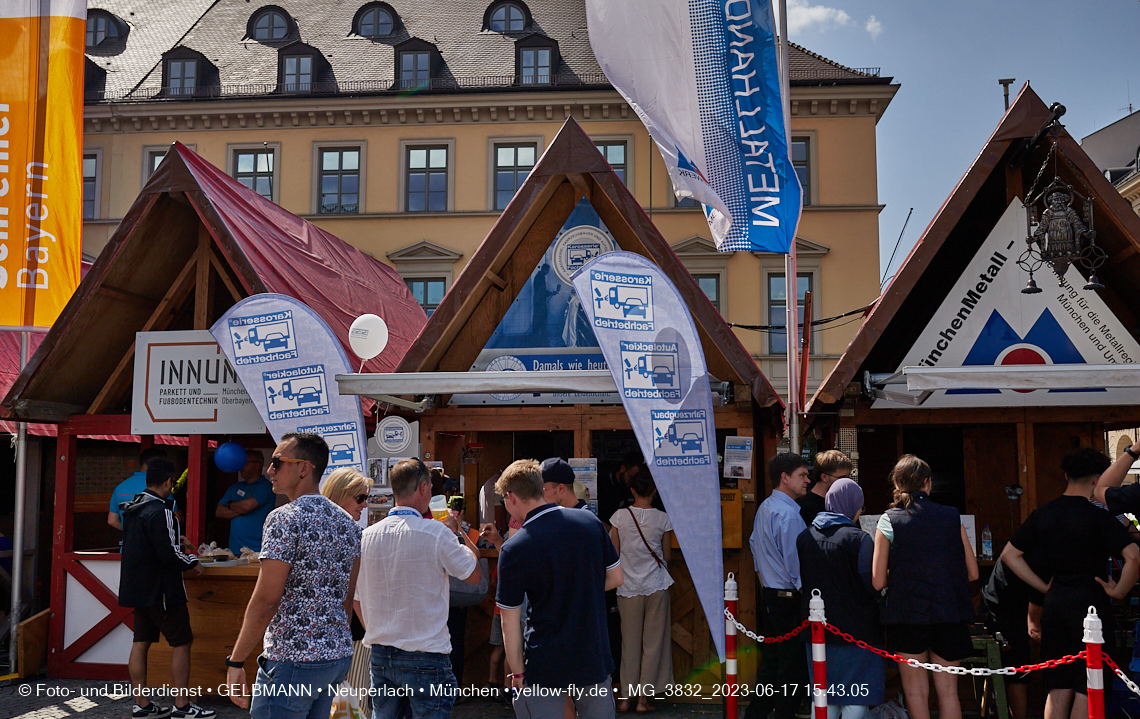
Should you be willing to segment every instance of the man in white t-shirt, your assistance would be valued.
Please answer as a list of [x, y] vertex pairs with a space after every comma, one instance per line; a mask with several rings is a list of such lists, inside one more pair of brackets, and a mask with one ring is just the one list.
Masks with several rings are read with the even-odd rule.
[[386, 518], [364, 530], [361, 543], [361, 564], [356, 593], [365, 630], [364, 643], [372, 646], [371, 661], [374, 719], [394, 719], [407, 703], [415, 719], [423, 717], [443, 718], [449, 717], [458, 686], [450, 664], [451, 641], [447, 626], [449, 606], [449, 575], [476, 585], [481, 579], [475, 544], [460, 530], [454, 515], [442, 522], [422, 517], [430, 511], [431, 474], [423, 462], [415, 458], [399, 461], [389, 474], [396, 505]]

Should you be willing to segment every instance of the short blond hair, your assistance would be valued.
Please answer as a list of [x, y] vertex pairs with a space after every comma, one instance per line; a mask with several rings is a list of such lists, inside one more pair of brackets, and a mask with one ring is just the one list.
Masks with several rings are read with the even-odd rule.
[[347, 467], [334, 470], [324, 482], [320, 493], [339, 506], [343, 506], [348, 499], [360, 494], [369, 492], [373, 484], [373, 480], [352, 468]]
[[495, 482], [494, 489], [496, 494], [504, 497], [509, 493], [513, 493], [520, 500], [529, 500], [543, 497], [543, 482], [539, 463], [532, 459], [516, 460], [506, 468]]
[[815, 458], [815, 467], [818, 473], [834, 476], [835, 473], [841, 469], [853, 470], [853, 463], [844, 453], [838, 450], [832, 449], [817, 454]]

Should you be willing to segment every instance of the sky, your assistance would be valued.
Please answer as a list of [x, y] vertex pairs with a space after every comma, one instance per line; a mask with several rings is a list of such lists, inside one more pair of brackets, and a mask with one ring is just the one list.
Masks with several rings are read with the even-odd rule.
[[1127, 115], [1129, 102], [1140, 111], [1140, 0], [958, 0], [950, 3], [927, 0], [788, 0], [789, 36], [794, 43], [849, 67], [876, 67], [902, 85], [877, 125], [879, 202], [886, 206], [880, 215], [880, 269], [884, 271], [910, 208], [914, 209], [887, 277], [894, 273], [997, 126], [1005, 109], [999, 78], [1017, 78], [1010, 89], [1011, 101], [1026, 80], [1045, 103], [1060, 102], [1068, 111], [1061, 121], [1077, 141]]

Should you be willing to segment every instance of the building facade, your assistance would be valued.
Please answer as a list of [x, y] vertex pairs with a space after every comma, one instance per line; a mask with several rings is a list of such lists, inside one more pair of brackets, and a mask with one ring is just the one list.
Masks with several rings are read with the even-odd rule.
[[[145, 5], [127, 0], [92, 0], [87, 35], [84, 180], [84, 254], [96, 256], [173, 141], [180, 141], [239, 181], [397, 269], [430, 314], [567, 117], [579, 121], [725, 318], [733, 324], [783, 326], [785, 298], [782, 256], [754, 253], [717, 254], [701, 209], [675, 199], [662, 161], [641, 122], [607, 82], [590, 50], [583, 2], [455, 0], [444, 10], [423, 0], [279, 0], [275, 5], [239, 0], [159, 0]], [[854, 70], [793, 45], [791, 56], [793, 161], [804, 185], [805, 208], [798, 232], [799, 291], [812, 290], [814, 318], [830, 317], [870, 304], [879, 294], [876, 124], [899, 87], [873, 69]], [[836, 323], [813, 329], [808, 389], [812, 392], [853, 337], [857, 325]], [[783, 332], [736, 330], [746, 348], [779, 390], [786, 384]]]

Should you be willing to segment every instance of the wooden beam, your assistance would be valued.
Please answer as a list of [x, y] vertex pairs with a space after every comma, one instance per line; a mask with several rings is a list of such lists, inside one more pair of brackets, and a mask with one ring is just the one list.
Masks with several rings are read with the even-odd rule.
[[[185, 266], [140, 331], [144, 332], [163, 328], [169, 317], [177, 308], [185, 298], [191, 287], [192, 270], [196, 267], [196, 260], [190, 260]], [[133, 342], [90, 406], [86, 409], [86, 414], [101, 414], [107, 411], [112, 403], [120, 397], [125, 388], [130, 374], [128, 370], [132, 368], [135, 349]]]
[[106, 285], [101, 285], [96, 290], [98, 293], [111, 298], [125, 301], [148, 309], [152, 309], [157, 305], [158, 300], [139, 294], [116, 288]]
[[1035, 467], [1035, 457], [1033, 424], [1028, 422], [1018, 422], [1017, 427], [1018, 467], [1019, 483], [1023, 490], [1023, 496], [1020, 502], [1021, 521], [1025, 522], [1033, 509], [1037, 507], [1037, 483]]
[[214, 268], [226, 288], [236, 303], [241, 301], [244, 297], [237, 289], [230, 279], [228, 274], [222, 265], [216, 254], [211, 251], [209, 254], [210, 263]]
[[210, 288], [210, 271], [211, 239], [208, 231], [204, 224], [199, 224], [198, 247], [196, 255], [196, 272], [194, 318], [194, 329], [209, 329], [209, 313], [212, 303]]

